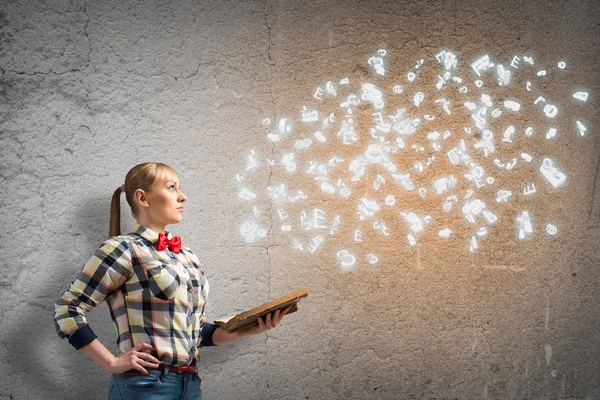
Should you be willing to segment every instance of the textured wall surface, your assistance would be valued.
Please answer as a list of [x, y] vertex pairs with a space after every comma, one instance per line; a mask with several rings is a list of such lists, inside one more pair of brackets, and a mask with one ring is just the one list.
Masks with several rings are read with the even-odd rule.
[[[311, 294], [275, 331], [203, 351], [200, 365], [205, 397], [212, 399], [600, 399], [600, 185], [597, 181], [600, 147], [597, 97], [600, 90], [600, 3], [594, 0], [570, 1], [302, 1], [45, 1], [3, 0], [0, 6], [0, 261], [0, 399], [103, 399], [110, 374], [57, 338], [53, 324], [53, 304], [108, 233], [109, 197], [133, 165], [150, 160], [168, 163], [178, 171], [188, 202], [183, 224], [170, 228], [199, 254], [212, 287], [207, 310], [209, 319], [229, 315], [305, 286]], [[560, 220], [560, 235], [552, 241], [539, 237], [519, 244], [510, 225], [505, 240], [489, 241], [480, 252], [470, 254], [433, 242], [392, 244], [376, 268], [359, 267], [351, 273], [341, 272], [330, 249], [312, 257], [294, 254], [289, 243], [274, 237], [267, 244], [247, 244], [238, 236], [239, 224], [249, 212], [238, 199], [234, 179], [250, 147], [264, 155], [278, 151], [264, 138], [263, 117], [295, 112], [310, 99], [315, 87], [329, 79], [360, 74], [369, 54], [384, 46], [400, 72], [408, 70], [416, 59], [446, 48], [459, 52], [465, 63], [486, 51], [509, 62], [513, 54], [529, 53], [549, 65], [561, 57], [569, 61], [569, 76], [545, 88], [550, 96], [563, 87], [589, 89], [591, 96], [582, 112], [590, 128], [585, 139], [566, 134], [554, 148], [570, 178], [566, 189], [538, 204], [537, 215]], [[108, 309], [104, 304], [89, 315], [90, 324], [105, 345], [116, 351]], [[122, 229], [127, 232], [133, 221], [125, 218]]]

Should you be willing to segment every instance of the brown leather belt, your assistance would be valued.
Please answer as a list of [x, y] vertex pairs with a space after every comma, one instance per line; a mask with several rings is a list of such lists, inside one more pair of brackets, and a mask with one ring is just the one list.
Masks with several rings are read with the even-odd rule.
[[161, 366], [155, 368], [151, 367], [145, 367], [146, 369], [155, 370], [163, 370], [167, 369], [171, 372], [181, 373], [190, 372], [191, 372], [197, 375], [198, 371], [195, 365], [180, 366], [164, 365], [159, 365]]

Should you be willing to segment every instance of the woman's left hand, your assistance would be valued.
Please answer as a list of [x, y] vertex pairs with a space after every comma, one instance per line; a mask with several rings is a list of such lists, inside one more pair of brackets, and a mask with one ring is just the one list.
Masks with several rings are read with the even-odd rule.
[[246, 329], [243, 331], [249, 335], [254, 335], [262, 333], [270, 329], [274, 328], [280, 323], [283, 318], [292, 307], [291, 305], [283, 309], [279, 309], [272, 313], [267, 314], [264, 318], [258, 318], [258, 325]]

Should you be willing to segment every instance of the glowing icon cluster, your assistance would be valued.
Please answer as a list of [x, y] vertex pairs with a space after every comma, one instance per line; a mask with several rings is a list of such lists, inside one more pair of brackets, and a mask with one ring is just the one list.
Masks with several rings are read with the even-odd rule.
[[[508, 203], [533, 196], [540, 190], [548, 191], [564, 187], [568, 179], [560, 164], [548, 156], [537, 157], [527, 148], [535, 137], [552, 142], [562, 135], [586, 136], [588, 128], [582, 120], [573, 120], [571, 132], [562, 129], [559, 103], [538, 91], [538, 84], [555, 74], [566, 73], [567, 63], [560, 60], [555, 68], [539, 69], [532, 57], [525, 55], [514, 56], [509, 63], [499, 64], [489, 54], [478, 57], [462, 70], [456, 53], [444, 50], [427, 59], [422, 58], [404, 75], [389, 74], [388, 51], [379, 48], [367, 61], [379, 86], [371, 82], [354, 82], [347, 77], [321, 84], [313, 93], [312, 104], [301, 107], [297, 119], [290, 117], [266, 118], [262, 121], [266, 138], [273, 146], [272, 154], [260, 157], [254, 149], [246, 154], [244, 171], [237, 174], [238, 197], [253, 207], [249, 217], [241, 224], [239, 232], [247, 243], [264, 240], [276, 226], [298, 252], [318, 253], [332, 238], [336, 262], [345, 270], [353, 269], [361, 260], [372, 266], [380, 262], [383, 249], [373, 248], [367, 239], [372, 236], [415, 247], [426, 230], [437, 230], [437, 240], [448, 240], [462, 223], [473, 231], [464, 239], [466, 248], [473, 252], [481, 248], [481, 242], [505, 214], [502, 209]], [[531, 210], [522, 210], [512, 217], [517, 239], [524, 240], [536, 233]], [[268, 168], [272, 176], [265, 191], [252, 186], [248, 178], [262, 167]], [[588, 102], [589, 92], [579, 89], [566, 97], [576, 105]], [[262, 196], [267, 196], [270, 206], [266, 218], [257, 206]], [[559, 234], [556, 224], [545, 221], [545, 232], [549, 237]], [[524, 181], [510, 177], [516, 170], [524, 177], [526, 171], [535, 172]], [[543, 123], [543, 135], [534, 135]], [[288, 180], [272, 182], [278, 175]], [[282, 174], [272, 174], [278, 167]], [[364, 257], [357, 253], [366, 250]]]

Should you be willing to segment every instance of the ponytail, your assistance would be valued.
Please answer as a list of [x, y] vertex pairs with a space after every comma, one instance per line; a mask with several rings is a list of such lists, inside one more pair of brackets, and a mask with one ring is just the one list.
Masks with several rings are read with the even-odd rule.
[[110, 214], [109, 237], [117, 236], [121, 235], [120, 224], [120, 199], [122, 191], [122, 187], [118, 187], [113, 194], [111, 202]]
[[121, 193], [124, 192], [128, 203], [132, 211], [132, 215], [136, 220], [136, 208], [134, 196], [137, 189], [141, 189], [149, 193], [153, 186], [159, 182], [164, 181], [169, 174], [176, 175], [176, 172], [169, 166], [163, 163], [151, 162], [146, 162], [135, 166], [126, 174], [125, 183], [114, 191], [111, 202], [110, 214], [109, 237], [117, 236], [121, 235], [120, 218], [120, 203]]

